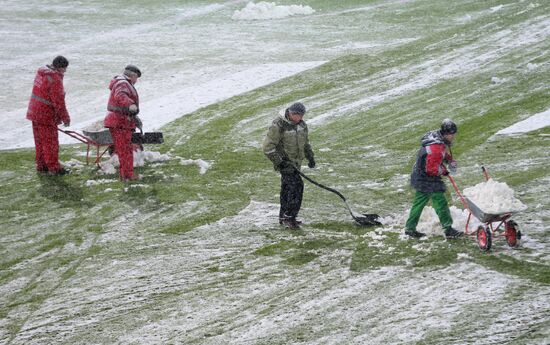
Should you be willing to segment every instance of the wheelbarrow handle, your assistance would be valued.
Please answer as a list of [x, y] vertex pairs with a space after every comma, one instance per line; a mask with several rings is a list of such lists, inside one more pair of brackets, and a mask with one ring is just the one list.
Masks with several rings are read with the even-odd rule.
[[447, 176], [451, 182], [451, 183], [453, 186], [463, 205], [466, 209], [469, 209], [468, 203], [467, 202], [462, 194], [459, 189], [454, 179], [451, 175], [447, 175]]

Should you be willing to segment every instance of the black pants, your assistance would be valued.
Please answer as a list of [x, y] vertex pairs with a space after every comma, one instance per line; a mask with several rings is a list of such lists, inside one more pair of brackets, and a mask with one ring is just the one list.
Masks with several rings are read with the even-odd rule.
[[296, 171], [289, 173], [281, 173], [280, 209], [279, 218], [296, 218], [301, 207], [304, 185], [301, 176]]

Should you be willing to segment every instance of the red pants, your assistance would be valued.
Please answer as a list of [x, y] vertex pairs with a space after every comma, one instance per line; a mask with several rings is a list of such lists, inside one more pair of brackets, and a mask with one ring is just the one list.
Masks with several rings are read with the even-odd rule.
[[44, 125], [33, 122], [32, 123], [35, 145], [36, 156], [35, 157], [37, 171], [43, 171], [56, 172], [60, 170], [61, 168], [58, 158], [59, 143], [58, 142], [58, 133], [57, 126], [53, 125]]
[[133, 178], [133, 153], [131, 140], [132, 138], [132, 132], [130, 129], [118, 128], [109, 128], [115, 149], [115, 152], [118, 156], [120, 164], [120, 179], [129, 179]]

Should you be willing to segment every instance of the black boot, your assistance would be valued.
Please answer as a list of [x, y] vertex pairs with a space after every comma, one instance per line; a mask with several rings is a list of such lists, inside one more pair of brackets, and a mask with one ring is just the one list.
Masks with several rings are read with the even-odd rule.
[[300, 227], [295, 218], [285, 218], [284, 220], [283, 218], [282, 224], [286, 227], [291, 230], [296, 230], [300, 229]]
[[420, 238], [426, 236], [426, 234], [421, 232], [419, 232], [415, 230], [406, 229], [405, 232], [405, 234], [413, 238]]
[[452, 239], [460, 237], [464, 235], [464, 232], [459, 231], [451, 227], [449, 227], [445, 229], [445, 237], [448, 239]]

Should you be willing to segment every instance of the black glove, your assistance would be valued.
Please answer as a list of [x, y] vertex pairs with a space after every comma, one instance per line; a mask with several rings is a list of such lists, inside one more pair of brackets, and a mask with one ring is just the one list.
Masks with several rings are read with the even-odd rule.
[[312, 169], [316, 167], [316, 163], [314, 159], [310, 159], [308, 163], [308, 167]]
[[456, 161], [454, 160], [452, 160], [452, 161], [448, 163], [448, 169], [450, 173], [450, 174], [454, 175], [458, 172], [457, 171], [458, 166]]

